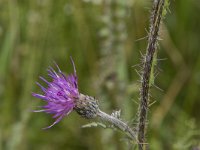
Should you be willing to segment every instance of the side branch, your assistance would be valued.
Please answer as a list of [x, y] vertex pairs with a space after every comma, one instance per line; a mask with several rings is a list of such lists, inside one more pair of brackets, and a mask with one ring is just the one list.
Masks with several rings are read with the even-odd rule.
[[138, 143], [136, 136], [136, 134], [126, 123], [119, 119], [111, 115], [109, 115], [105, 113], [100, 110], [99, 111], [97, 114], [102, 120], [110, 123], [121, 130], [122, 131], [126, 133], [131, 139], [136, 141]]
[[149, 96], [150, 81], [151, 71], [153, 66], [152, 65], [154, 54], [156, 49], [156, 45], [158, 37], [159, 28], [161, 20], [163, 9], [164, 4], [164, 0], [154, 0], [153, 3], [152, 12], [151, 10], [150, 27], [150, 31], [148, 37], [148, 44], [146, 50], [146, 52], [143, 64], [142, 74], [141, 79], [140, 98], [140, 104], [138, 112], [139, 116], [138, 122], [139, 120], [138, 129], [138, 133], [139, 149], [141, 150], [145, 149], [144, 144], [146, 142], [145, 139], [145, 132], [147, 116], [148, 112]]

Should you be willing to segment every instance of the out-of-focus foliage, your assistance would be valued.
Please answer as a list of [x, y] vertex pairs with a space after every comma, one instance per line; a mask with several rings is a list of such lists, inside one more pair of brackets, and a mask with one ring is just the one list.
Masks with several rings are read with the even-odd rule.
[[[123, 117], [134, 127], [137, 122], [137, 112], [139, 91], [139, 77], [135, 70], [141, 68], [133, 66], [141, 63], [141, 53], [145, 53], [147, 32], [151, 5], [151, 1], [139, 0], [60, 0], [0, 0], [0, 7], [0, 149], [11, 150], [47, 150], [76, 150], [80, 149], [91, 150], [126, 150], [129, 145], [123, 134], [108, 129], [96, 128], [79, 128], [91, 121], [82, 119], [75, 113], [71, 114], [55, 126], [48, 130], [41, 130], [41, 128], [50, 125], [53, 121], [51, 117], [42, 113], [34, 113], [30, 112], [43, 102], [32, 97], [30, 92], [39, 90], [35, 83], [40, 75], [47, 77], [46, 68], [56, 61], [64, 72], [72, 72], [72, 67], [68, 60], [71, 55], [76, 63], [80, 91], [86, 94], [97, 96], [102, 109], [110, 113], [114, 110], [121, 109]], [[200, 19], [199, 15], [200, 3], [196, 0], [177, 0], [170, 2], [170, 10], [165, 17], [160, 34], [160, 38], [157, 67], [155, 69], [159, 73], [154, 82], [156, 86], [151, 89], [151, 102], [157, 101], [150, 107], [149, 116], [149, 127], [147, 136], [151, 149], [181, 149], [200, 149], [200, 83]], [[164, 91], [159, 90], [157, 86]]]

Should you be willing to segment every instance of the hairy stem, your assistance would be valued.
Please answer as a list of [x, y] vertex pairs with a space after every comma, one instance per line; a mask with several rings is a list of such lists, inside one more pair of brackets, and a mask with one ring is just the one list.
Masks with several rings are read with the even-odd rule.
[[146, 49], [146, 53], [144, 59], [142, 72], [141, 79], [140, 97], [140, 101], [139, 112], [138, 111], [139, 117], [138, 132], [139, 150], [141, 150], [146, 149], [144, 145], [145, 142], [146, 144], [145, 135], [146, 123], [148, 111], [149, 99], [149, 89], [151, 85], [150, 84], [151, 71], [153, 66], [152, 64], [154, 55], [156, 49], [156, 45], [158, 37], [158, 33], [161, 19], [163, 10], [164, 0], [154, 0], [153, 3], [152, 12], [151, 10], [150, 27], [150, 31], [148, 37], [148, 44]]
[[97, 115], [104, 121], [111, 123], [113, 125], [118, 128], [122, 131], [126, 133], [131, 139], [137, 141], [136, 134], [126, 123], [116, 117], [115, 117], [111, 115], [109, 115], [105, 113], [100, 110], [99, 110]]

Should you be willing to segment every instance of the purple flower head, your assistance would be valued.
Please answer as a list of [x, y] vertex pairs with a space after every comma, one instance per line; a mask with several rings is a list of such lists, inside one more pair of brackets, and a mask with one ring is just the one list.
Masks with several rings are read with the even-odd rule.
[[63, 117], [67, 115], [74, 109], [76, 105], [76, 101], [79, 97], [77, 78], [75, 66], [73, 61], [71, 57], [71, 61], [74, 69], [74, 73], [67, 76], [64, 75], [56, 63], [55, 62], [55, 67], [56, 65], [58, 71], [57, 72], [51, 67], [48, 68], [48, 74], [52, 79], [51, 83], [42, 77], [39, 78], [44, 81], [48, 86], [47, 88], [43, 87], [40, 83], [35, 83], [40, 87], [43, 92], [43, 95], [41, 94], [32, 93], [33, 96], [40, 99], [44, 100], [46, 103], [46, 105], [42, 106], [42, 108], [43, 109], [34, 111], [35, 112], [45, 112], [49, 114], [52, 114], [55, 119], [54, 123], [44, 129], [49, 128], [61, 121]]

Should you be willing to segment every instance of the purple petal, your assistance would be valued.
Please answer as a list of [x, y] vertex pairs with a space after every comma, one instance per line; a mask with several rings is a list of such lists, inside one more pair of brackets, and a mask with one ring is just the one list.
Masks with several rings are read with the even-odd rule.
[[32, 93], [32, 96], [39, 98], [39, 99], [48, 100], [48, 96], [47, 98], [46, 96], [34, 93]]
[[74, 72], [75, 76], [76, 74], [76, 70], [74, 62], [71, 56], [70, 55], [70, 59], [73, 66]]
[[46, 130], [44, 129], [49, 129], [50, 128], [56, 124], [61, 121], [64, 115], [60, 116], [59, 118], [57, 118], [55, 122], [52, 122], [54, 123], [49, 126], [42, 129]]
[[51, 83], [49, 82], [41, 76], [39, 78], [49, 85]]
[[41, 88], [44, 93], [46, 92], [46, 90], [40, 83], [36, 82], [37, 85]]
[[54, 64], [57, 68], [59, 73], [63, 73], [62, 72], [56, 62], [54, 60]]
[[47, 110], [42, 109], [44, 110], [34, 110], [31, 112], [45, 112]]

